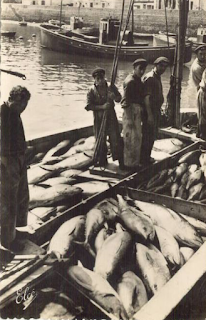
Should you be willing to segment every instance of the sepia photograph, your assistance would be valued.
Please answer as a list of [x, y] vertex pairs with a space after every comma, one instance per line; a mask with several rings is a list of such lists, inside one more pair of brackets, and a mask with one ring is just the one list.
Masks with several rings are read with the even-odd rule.
[[92, 320], [206, 320], [206, 0], [1, 0], [1, 64], [0, 163], [0, 319]]

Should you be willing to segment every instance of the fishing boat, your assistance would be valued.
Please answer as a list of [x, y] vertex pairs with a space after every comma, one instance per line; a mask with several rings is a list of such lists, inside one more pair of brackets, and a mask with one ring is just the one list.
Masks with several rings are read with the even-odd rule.
[[197, 33], [197, 37], [189, 37], [188, 40], [192, 42], [192, 48], [194, 52], [195, 50], [199, 45], [203, 45], [206, 44], [206, 26], [202, 26], [202, 24], [199, 28], [198, 26]]
[[4, 30], [6, 31], [2, 30], [1, 29], [1, 34], [0, 32], [1, 36], [7, 37], [11, 37], [9, 38], [15, 37], [16, 32], [14, 31], [8, 31]]
[[27, 23], [24, 19], [23, 17], [23, 20], [19, 21], [19, 26], [27, 26]]
[[[100, 22], [99, 37], [88, 35], [83, 36], [74, 31], [54, 30], [50, 28], [48, 24], [40, 24], [41, 42], [42, 47], [48, 49], [56, 51], [64, 52], [68, 54], [81, 54], [93, 57], [113, 59], [115, 51], [115, 42], [119, 25], [117, 20], [113, 19], [102, 19]], [[173, 64], [176, 45], [171, 43], [168, 47], [166, 44], [157, 46], [151, 45], [144, 41], [135, 43], [132, 32], [128, 30], [125, 34], [119, 56], [120, 60], [134, 61], [138, 55], [142, 55], [147, 61], [151, 63], [160, 56], [166, 56]], [[186, 63], [190, 61], [192, 53], [190, 42], [186, 45], [184, 61]]]

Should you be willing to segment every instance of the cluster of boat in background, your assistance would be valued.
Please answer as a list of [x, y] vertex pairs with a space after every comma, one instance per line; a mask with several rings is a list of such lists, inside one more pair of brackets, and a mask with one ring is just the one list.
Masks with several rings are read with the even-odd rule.
[[[81, 54], [97, 57], [109, 58], [113, 59], [115, 50], [118, 30], [120, 23], [118, 19], [109, 18], [107, 19], [101, 19], [99, 29], [92, 27], [84, 27], [82, 17], [71, 17], [69, 25], [57, 20], [51, 20], [47, 23], [43, 23], [40, 25], [41, 33], [41, 43], [42, 47], [52, 50], [72, 54], [70, 53]], [[142, 34], [126, 30], [123, 36], [119, 58], [123, 60], [133, 61], [137, 55], [143, 55], [151, 64], [158, 56], [166, 56], [173, 64], [176, 44], [176, 34], [159, 32], [159, 34]], [[188, 63], [191, 59], [192, 49], [195, 49], [198, 45], [206, 43], [206, 27], [200, 26], [197, 31], [197, 38], [188, 38], [186, 41], [184, 63]], [[1, 30], [1, 36], [14, 37], [15, 35], [15, 31], [6, 31]], [[18, 25], [26, 26], [28, 22], [21, 20]], [[153, 45], [149, 44], [148, 40], [153, 40]]]

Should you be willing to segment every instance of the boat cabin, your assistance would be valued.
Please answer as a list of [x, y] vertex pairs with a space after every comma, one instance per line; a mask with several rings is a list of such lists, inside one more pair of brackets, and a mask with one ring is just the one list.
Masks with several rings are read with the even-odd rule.
[[206, 26], [200, 26], [197, 31], [197, 42], [206, 43]]
[[[102, 44], [108, 44], [109, 42], [116, 41], [120, 24], [120, 22], [118, 19], [112, 18], [104, 18], [100, 20], [99, 35], [99, 43]], [[132, 46], [134, 43], [133, 37], [133, 33], [129, 30], [127, 30], [124, 35], [123, 42], [122, 40], [122, 45]], [[123, 34], [123, 32], [120, 33]]]

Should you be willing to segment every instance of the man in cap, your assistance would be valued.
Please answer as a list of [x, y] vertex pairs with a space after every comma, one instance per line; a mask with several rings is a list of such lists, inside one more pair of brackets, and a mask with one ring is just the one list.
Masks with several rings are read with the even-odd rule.
[[124, 151], [124, 165], [129, 168], [133, 170], [138, 169], [140, 162], [140, 155], [142, 140], [142, 115], [145, 95], [144, 92], [144, 86], [142, 82], [141, 78], [145, 72], [147, 64], [146, 60], [142, 58], [137, 58], [133, 63], [133, 72], [127, 76], [123, 84], [124, 93], [122, 99], [121, 104], [124, 110], [123, 115], [123, 129]]
[[27, 178], [26, 149], [25, 135], [21, 118], [21, 113], [26, 109], [30, 96], [30, 92], [25, 87], [17, 86], [11, 90], [8, 101], [3, 103], [1, 107], [1, 182], [1, 214], [0, 218], [1, 222], [1, 245], [6, 248], [12, 251], [17, 251], [22, 249], [22, 244], [16, 240], [16, 227], [22, 227], [27, 225], [27, 221], [29, 198], [28, 182]]
[[201, 81], [203, 72], [206, 67], [206, 45], [200, 45], [195, 49], [196, 57], [196, 58], [193, 63], [190, 70], [189, 80], [189, 84], [191, 84], [191, 83], [195, 86], [196, 90], [198, 90], [200, 81]]
[[98, 164], [101, 166], [105, 166], [107, 163], [107, 154], [106, 137], [109, 136], [111, 152], [112, 154], [113, 160], [119, 160], [120, 167], [123, 167], [123, 162], [122, 147], [121, 138], [119, 130], [119, 126], [118, 122], [114, 108], [115, 104], [114, 102], [121, 102], [121, 95], [115, 85], [109, 86], [105, 78], [105, 70], [101, 68], [98, 68], [93, 71], [92, 75], [94, 79], [94, 84], [89, 90], [87, 94], [87, 104], [85, 108], [87, 111], [92, 110], [94, 119], [94, 134], [97, 141], [100, 131], [104, 113], [104, 111], [108, 111], [107, 112], [106, 135], [101, 149], [101, 153], [98, 157]]
[[197, 96], [198, 115], [198, 132], [197, 136], [204, 140], [206, 140], [206, 67], [204, 71], [203, 70], [202, 78], [199, 84], [199, 88]]
[[150, 157], [154, 142], [157, 138], [160, 119], [161, 113], [161, 107], [164, 101], [162, 85], [161, 79], [161, 75], [165, 72], [169, 64], [169, 60], [165, 57], [158, 57], [154, 62], [154, 68], [144, 76], [143, 80], [145, 93], [145, 111], [143, 119], [143, 136], [142, 140], [141, 161], [142, 164], [148, 164], [153, 161]]

